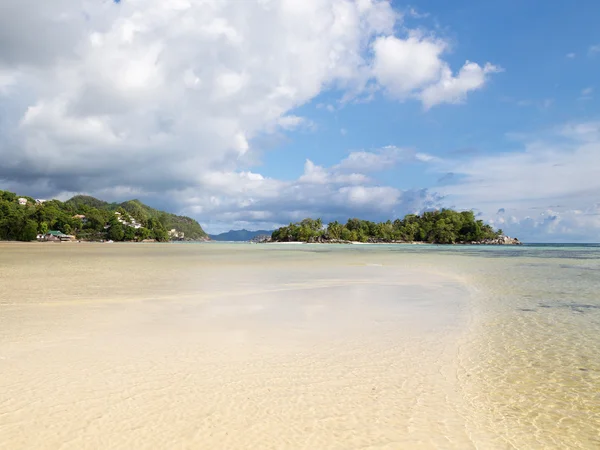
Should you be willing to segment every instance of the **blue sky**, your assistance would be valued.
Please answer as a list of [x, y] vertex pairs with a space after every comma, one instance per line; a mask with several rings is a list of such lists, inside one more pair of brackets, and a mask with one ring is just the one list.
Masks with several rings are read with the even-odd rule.
[[[346, 104], [337, 110], [340, 94], [327, 92], [293, 112], [315, 122], [315, 131], [294, 133], [282, 147], [285, 152], [270, 152], [266, 158], [263, 172], [273, 176], [294, 178], [301, 174], [303, 159], [309, 158], [320, 164], [331, 165], [343, 158], [350, 150], [380, 147], [391, 144], [418, 148], [438, 156], [466, 149], [488, 153], [516, 150], [521, 146], [509, 137], [511, 133], [532, 133], [564, 122], [597, 117], [599, 96], [592, 93], [585, 100], [582, 91], [589, 88], [595, 89], [600, 73], [600, 54], [590, 54], [589, 49], [600, 37], [595, 25], [600, 14], [600, 3], [592, 1], [578, 3], [576, 10], [566, 2], [532, 2], [512, 1], [494, 5], [468, 1], [448, 2], [430, 1], [413, 3], [419, 11], [428, 12], [428, 17], [408, 21], [432, 29], [442, 27], [441, 35], [448, 36], [453, 43], [452, 52], [447, 59], [455, 68], [468, 59], [491, 61], [504, 69], [479, 92], [472, 94], [462, 106], [447, 105], [425, 111], [420, 103], [411, 100], [400, 104], [380, 93], [369, 103]], [[400, 188], [421, 187], [436, 181], [436, 177], [413, 168], [396, 181]], [[321, 105], [332, 105], [337, 109], [330, 113]], [[573, 59], [566, 56], [575, 53]]]
[[598, 99], [600, 72], [600, 3], [594, 1], [564, 2], [520, 1], [490, 2], [458, 1], [387, 2], [383, 0], [215, 1], [211, 7], [199, 1], [132, 0], [95, 2], [63, 0], [31, 10], [23, 1], [8, 0], [0, 25], [0, 187], [33, 196], [66, 198], [80, 192], [115, 201], [138, 197], [151, 205], [197, 218], [210, 233], [234, 228], [265, 229], [309, 216], [340, 220], [354, 216], [378, 221], [432, 208], [474, 209], [482, 219], [527, 241], [598, 241], [600, 225], [600, 119]]

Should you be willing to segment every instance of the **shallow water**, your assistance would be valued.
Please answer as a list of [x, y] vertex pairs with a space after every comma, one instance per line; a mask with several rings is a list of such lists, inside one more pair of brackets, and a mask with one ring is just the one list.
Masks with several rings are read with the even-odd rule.
[[188, 245], [0, 244], [0, 446], [6, 448], [163, 448], [257, 448], [600, 448], [600, 247], [494, 247], [267, 245]]
[[497, 436], [492, 442], [497, 447], [532, 448], [600, 448], [600, 245], [554, 245], [546, 244], [518, 247], [390, 246], [372, 251], [414, 256], [418, 262], [452, 272], [461, 277], [474, 291], [470, 304], [471, 324], [460, 353], [461, 368], [458, 375], [468, 407], [469, 429], [474, 441], [478, 443], [478, 434]]

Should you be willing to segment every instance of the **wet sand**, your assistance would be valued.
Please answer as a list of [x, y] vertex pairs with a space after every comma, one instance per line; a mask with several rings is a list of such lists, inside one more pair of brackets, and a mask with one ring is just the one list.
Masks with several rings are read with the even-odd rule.
[[473, 448], [466, 417], [466, 408], [457, 379], [459, 345], [470, 323], [466, 306], [469, 290], [458, 278], [411, 265], [410, 259], [352, 252], [311, 251], [263, 246], [213, 245], [125, 245], [75, 244], [38, 245], [0, 244], [0, 448], [333, 448]]

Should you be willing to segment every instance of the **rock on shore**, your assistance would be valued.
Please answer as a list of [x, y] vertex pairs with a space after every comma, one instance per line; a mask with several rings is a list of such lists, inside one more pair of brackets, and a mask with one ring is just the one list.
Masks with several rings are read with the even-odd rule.
[[500, 236], [493, 239], [487, 239], [479, 241], [465, 242], [461, 242], [461, 244], [478, 245], [522, 245], [522, 242], [517, 238], [512, 238], [508, 236]]

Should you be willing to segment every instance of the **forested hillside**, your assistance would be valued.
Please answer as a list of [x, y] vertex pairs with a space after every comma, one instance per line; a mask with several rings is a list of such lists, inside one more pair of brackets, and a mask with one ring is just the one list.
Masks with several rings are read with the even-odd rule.
[[179, 216], [151, 208], [137, 200], [133, 200], [122, 203], [110, 203], [88, 196], [77, 196], [65, 202], [56, 200], [40, 201], [24, 196], [20, 197], [11, 192], [0, 191], [0, 240], [35, 241], [37, 234], [44, 234], [51, 230], [61, 231], [66, 234], [75, 235], [80, 239], [89, 240], [111, 239], [116, 241], [154, 239], [160, 241], [168, 241], [171, 237], [168, 230], [174, 229], [187, 240], [207, 239], [207, 235], [198, 223], [189, 217]]

